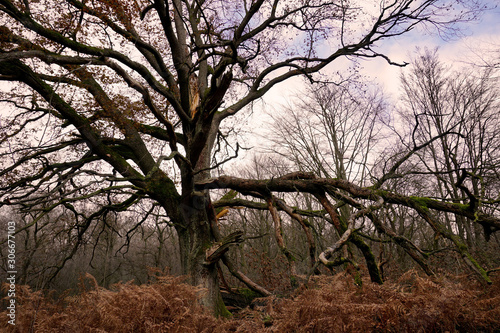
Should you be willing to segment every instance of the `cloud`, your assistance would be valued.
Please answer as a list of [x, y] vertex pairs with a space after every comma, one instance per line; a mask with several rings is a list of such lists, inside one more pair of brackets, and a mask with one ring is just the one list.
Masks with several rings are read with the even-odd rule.
[[[417, 48], [422, 49], [426, 48], [430, 49], [439, 48], [439, 55], [441, 60], [456, 67], [473, 64], [481, 65], [499, 63], [500, 59], [500, 8], [494, 8], [484, 13], [478, 21], [462, 23], [460, 27], [461, 31], [453, 38], [445, 40], [436, 34], [422, 33], [421, 29], [412, 31], [402, 36], [384, 41], [376, 50], [389, 56], [392, 61], [401, 63], [410, 61]], [[398, 95], [400, 73], [409, 70], [409, 67], [403, 68], [391, 66], [384, 59], [375, 59], [362, 61], [362, 73], [381, 84], [386, 92], [394, 96]]]

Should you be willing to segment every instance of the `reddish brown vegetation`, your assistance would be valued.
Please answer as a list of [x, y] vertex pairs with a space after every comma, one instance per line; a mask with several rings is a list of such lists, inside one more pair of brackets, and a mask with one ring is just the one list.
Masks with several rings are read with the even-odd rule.
[[[9, 332], [257, 332], [497, 332], [500, 328], [500, 277], [493, 286], [480, 285], [465, 278], [452, 277], [435, 279], [420, 277], [415, 271], [409, 271], [397, 281], [379, 285], [365, 281], [362, 287], [356, 286], [352, 278], [343, 274], [330, 277], [315, 278], [307, 287], [301, 287], [292, 298], [279, 298], [273, 297], [255, 300], [252, 307], [241, 310], [231, 319], [217, 319], [204, 312], [196, 300], [203, 291], [183, 283], [181, 277], [158, 277], [156, 282], [147, 285], [117, 284], [110, 290], [98, 288], [91, 276], [86, 279], [92, 283], [92, 290], [84, 290], [76, 296], [67, 296], [56, 302], [26, 287], [20, 289], [18, 295], [17, 324], [14, 328], [2, 320], [1, 330]], [[6, 318], [6, 313], [1, 313], [2, 318]]]
[[[10, 332], [146, 332], [201, 332], [205, 329], [213, 330], [217, 322], [215, 318], [203, 312], [197, 301], [197, 293], [202, 291], [183, 283], [182, 278], [169, 276], [159, 277], [157, 282], [147, 285], [117, 284], [110, 290], [99, 288], [93, 278], [89, 274], [86, 279], [93, 283], [93, 290], [82, 292], [76, 296], [67, 297], [55, 303], [48, 298], [43, 298], [39, 292], [31, 292], [28, 287], [21, 288], [17, 298], [21, 305], [17, 310], [17, 320], [15, 329], [6, 330]], [[11, 326], [2, 321], [3, 328]], [[7, 316], [2, 314], [3, 319]]]

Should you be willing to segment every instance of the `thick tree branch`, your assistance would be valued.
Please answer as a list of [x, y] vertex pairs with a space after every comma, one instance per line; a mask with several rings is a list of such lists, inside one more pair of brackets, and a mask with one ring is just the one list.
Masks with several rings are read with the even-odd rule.
[[299, 179], [293, 180], [276, 178], [263, 180], [245, 179], [227, 176], [222, 176], [217, 178], [197, 183], [195, 187], [206, 189], [225, 188], [247, 193], [254, 191], [262, 193], [267, 191], [278, 192], [300, 192], [313, 193], [324, 192], [327, 187], [331, 187], [342, 190], [347, 192], [355, 198], [360, 198], [374, 200], [381, 197], [388, 203], [398, 204], [413, 208], [417, 205], [425, 205], [427, 208], [439, 211], [452, 213], [470, 218], [473, 220], [477, 217], [477, 222], [489, 224], [497, 230], [500, 230], [500, 219], [481, 212], [472, 213], [469, 209], [468, 205], [453, 203], [427, 198], [407, 196], [395, 193], [385, 190], [380, 190], [369, 187], [360, 187], [348, 181], [341, 179]]

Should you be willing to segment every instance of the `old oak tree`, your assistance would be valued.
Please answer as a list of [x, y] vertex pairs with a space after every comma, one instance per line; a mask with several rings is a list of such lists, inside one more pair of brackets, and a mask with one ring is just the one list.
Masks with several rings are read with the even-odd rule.
[[[382, 58], [394, 66], [388, 55], [378, 52], [375, 46], [384, 39], [401, 35], [418, 26], [441, 29], [453, 28], [453, 23], [474, 18], [479, 8], [468, 1], [406, 0], [364, 2], [311, 0], [260, 0], [238, 1], [212, 0], [63, 0], [0, 0], [0, 80], [10, 82], [1, 97], [10, 114], [2, 119], [2, 146], [1, 191], [2, 203], [33, 212], [35, 226], [37, 219], [55, 209], [66, 209], [74, 214], [74, 251], [96, 218], [110, 211], [122, 211], [142, 200], [151, 200], [161, 206], [178, 236], [183, 273], [190, 276], [190, 283], [206, 288], [202, 303], [219, 316], [227, 313], [221, 298], [216, 266], [223, 262], [232, 273], [254, 290], [264, 295], [270, 293], [246, 277], [226, 256], [229, 245], [243, 241], [241, 231], [222, 236], [217, 224], [215, 207], [243, 206], [269, 210], [276, 227], [276, 241], [293, 266], [293, 258], [282, 242], [280, 214], [287, 214], [302, 224], [304, 232], [311, 235], [301, 216], [313, 213], [291, 207], [275, 194], [285, 192], [309, 193], [324, 207], [324, 215], [337, 230], [340, 239], [331, 247], [311, 252], [311, 263], [333, 265], [347, 259], [332, 256], [346, 241], [358, 248], [364, 257], [372, 281], [382, 283], [378, 262], [368, 245], [355, 227], [355, 219], [368, 217], [378, 230], [387, 234], [430, 274], [423, 252], [413, 243], [389, 230], [378, 220], [376, 211], [386, 205], [403, 205], [415, 210], [436, 232], [452, 241], [463, 258], [484, 280], [489, 281], [486, 270], [471, 257], [465, 242], [435, 219], [434, 212], [447, 212], [473, 221], [492, 233], [500, 229], [500, 218], [493, 213], [487, 213], [488, 199], [469, 191], [465, 202], [406, 196], [383, 187], [386, 181], [399, 176], [398, 170], [413, 154], [440, 136], [418, 145], [396, 160], [383, 176], [366, 188], [343, 179], [314, 177], [311, 173], [295, 172], [274, 179], [211, 178], [211, 170], [225, 161], [213, 159], [222, 128], [237, 114], [243, 112], [275, 86], [291, 78], [303, 76], [314, 82], [321, 71], [343, 58]], [[89, 215], [84, 212], [82, 202], [99, 197], [108, 198]], [[211, 203], [210, 189], [231, 189], [218, 203]], [[353, 207], [348, 219], [340, 219], [338, 209], [342, 205]], [[464, 188], [469, 175], [465, 169], [460, 184]], [[236, 191], [248, 197], [236, 196]], [[308, 238], [314, 250], [313, 238]]]

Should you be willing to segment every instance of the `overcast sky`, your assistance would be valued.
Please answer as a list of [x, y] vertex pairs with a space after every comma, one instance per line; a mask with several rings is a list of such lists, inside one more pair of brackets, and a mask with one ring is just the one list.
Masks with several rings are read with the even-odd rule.
[[[433, 49], [438, 46], [440, 59], [451, 65], [453, 63], [457, 66], [466, 62], [480, 63], [483, 56], [486, 60], [500, 62], [500, 7], [498, 6], [484, 13], [479, 21], [465, 23], [460, 26], [462, 29], [462, 36], [457, 36], [454, 38], [445, 40], [437, 34], [423, 33], [422, 30], [416, 30], [397, 38], [387, 39], [379, 49], [390, 56], [392, 61], [405, 62], [409, 62], [412, 54], [414, 54], [417, 47]], [[402, 69], [397, 67], [387, 65], [382, 59], [368, 61], [363, 61], [364, 73], [377, 80], [383, 84], [387, 93], [396, 93], [398, 89], [399, 83], [398, 77], [402, 71], [409, 69], [408, 67]], [[490, 1], [492, 8], [499, 1]]]
[[[482, 58], [491, 62], [500, 63], [500, 5], [497, 5], [498, 0], [489, 1], [490, 7], [496, 7], [484, 13], [478, 21], [461, 24], [462, 35], [449, 39], [444, 39], [436, 33], [425, 33], [421, 30], [415, 30], [397, 38], [391, 38], [383, 42], [377, 50], [389, 56], [393, 62], [410, 62], [417, 48], [422, 49], [426, 48], [431, 49], [438, 47], [440, 59], [450, 65], [460, 66], [466, 63], [480, 63]], [[240, 142], [249, 147], [253, 147], [252, 151], [239, 153], [247, 158], [256, 153], [262, 152], [267, 144], [266, 139], [269, 132], [270, 114], [276, 113], [286, 104], [293, 103], [293, 99], [302, 93], [304, 85], [302, 78], [295, 78], [273, 88], [264, 98], [264, 102], [257, 107], [251, 117], [242, 117], [248, 124], [248, 133], [240, 138]], [[361, 60], [361, 73], [381, 85], [386, 95], [392, 97], [392, 101], [397, 103], [397, 96], [399, 89], [399, 79], [401, 72], [409, 70], [411, 65], [403, 68], [392, 66], [382, 59]], [[339, 63], [334, 63], [329, 70], [336, 71]], [[255, 126], [258, 122], [262, 126]]]

